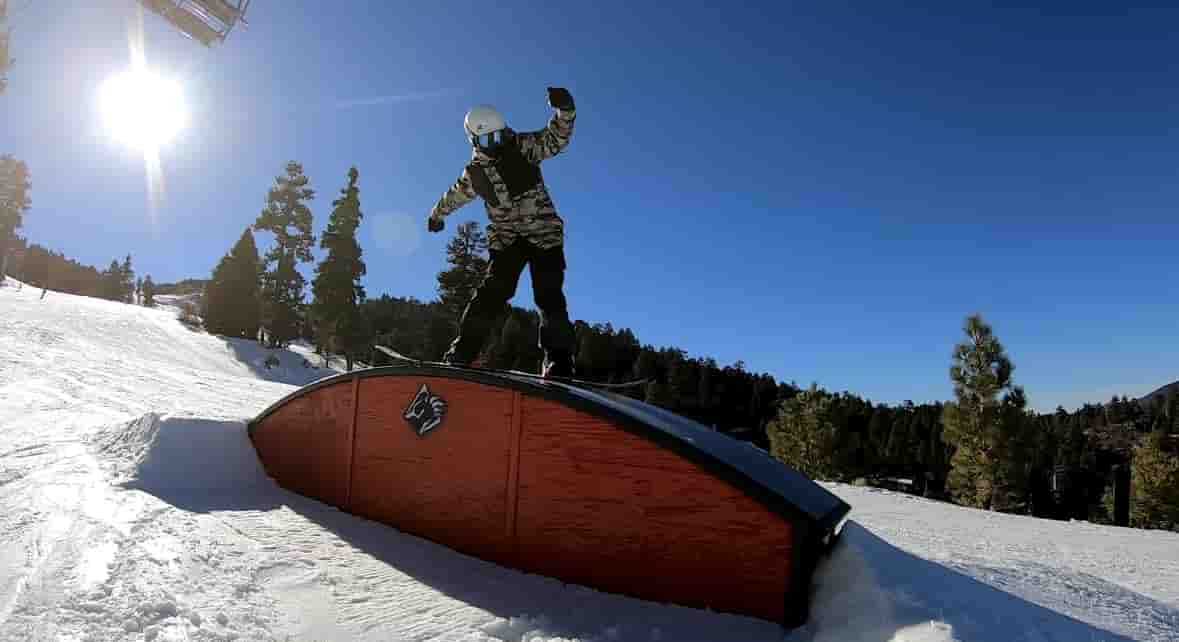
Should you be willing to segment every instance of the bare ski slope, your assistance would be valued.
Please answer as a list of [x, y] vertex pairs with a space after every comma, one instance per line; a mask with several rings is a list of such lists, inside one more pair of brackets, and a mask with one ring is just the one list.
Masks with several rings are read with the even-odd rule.
[[298, 385], [331, 373], [303, 366], [303, 355], [284, 351], [278, 368], [265, 369], [266, 352], [249, 342], [231, 342], [184, 328], [168, 306], [152, 310], [102, 301], [23, 288], [0, 287], [0, 640], [325, 640], [579, 640], [610, 641], [775, 640], [936, 642], [945, 640], [1012, 641], [1179, 640], [1179, 535], [988, 514], [886, 492], [832, 485], [854, 508], [841, 545], [820, 571], [811, 624], [788, 635], [766, 622], [620, 597], [498, 567], [286, 492], [266, 478], [247, 439], [243, 421]]

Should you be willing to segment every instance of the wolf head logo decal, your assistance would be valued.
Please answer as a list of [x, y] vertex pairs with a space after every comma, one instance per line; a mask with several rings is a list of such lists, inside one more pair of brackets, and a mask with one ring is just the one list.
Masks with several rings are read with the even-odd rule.
[[423, 384], [407, 408], [403, 416], [410, 426], [419, 436], [423, 436], [440, 425], [444, 419], [447, 409], [447, 402], [442, 398], [432, 393], [426, 384]]

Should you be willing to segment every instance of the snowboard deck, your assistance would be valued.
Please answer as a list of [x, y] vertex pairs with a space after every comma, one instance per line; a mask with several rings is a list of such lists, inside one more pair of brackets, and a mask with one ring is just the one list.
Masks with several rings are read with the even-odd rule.
[[571, 385], [608, 390], [633, 388], [643, 386], [649, 382], [647, 378], [618, 383], [602, 383], [568, 377], [545, 377], [539, 374], [515, 370], [502, 370], [490, 368], [480, 368], [472, 366], [457, 366], [441, 362], [417, 359], [405, 355], [385, 346], [375, 345], [375, 349], [392, 358], [410, 363], [471, 370], [481, 370], [489, 372], [497, 372], [534, 379], [540, 381], [553, 381]]

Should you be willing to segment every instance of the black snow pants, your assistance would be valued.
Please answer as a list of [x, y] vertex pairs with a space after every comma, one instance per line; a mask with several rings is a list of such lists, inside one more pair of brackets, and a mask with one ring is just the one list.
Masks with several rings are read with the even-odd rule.
[[566, 299], [563, 292], [564, 273], [566, 268], [563, 246], [546, 249], [539, 248], [521, 238], [508, 248], [489, 251], [490, 259], [485, 277], [463, 313], [458, 334], [442, 361], [465, 366], [474, 359], [495, 322], [506, 309], [508, 301], [514, 296], [520, 276], [525, 266], [529, 266], [535, 302], [540, 312], [539, 345], [544, 352], [544, 369], [558, 376], [571, 376], [574, 356], [574, 331], [568, 316]]

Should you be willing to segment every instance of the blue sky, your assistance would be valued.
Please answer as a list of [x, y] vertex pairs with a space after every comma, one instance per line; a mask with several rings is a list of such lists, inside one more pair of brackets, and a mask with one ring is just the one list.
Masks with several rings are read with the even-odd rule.
[[[25, 236], [100, 267], [131, 251], [138, 270], [162, 281], [205, 276], [261, 209], [267, 188], [289, 158], [302, 162], [320, 196], [313, 204], [318, 232], [352, 163], [359, 167], [368, 293], [432, 298], [447, 236], [459, 222], [486, 219], [477, 203], [450, 217], [446, 235], [426, 235], [424, 217], [469, 156], [460, 121], [470, 104], [495, 103], [518, 130], [540, 128], [546, 122], [545, 86], [567, 85], [578, 102], [577, 132], [567, 153], [545, 164], [545, 178], [567, 226], [567, 292], [573, 317], [631, 327], [647, 343], [673, 346], [790, 380], [857, 392], [877, 401], [948, 399], [948, 363], [965, 315], [978, 310], [996, 327], [1036, 408], [1145, 393], [1179, 377], [1179, 216], [1177, 12], [1069, 2], [1046, 8], [962, 8], [951, 4], [729, 3], [722, 7], [621, 2], [497, 3], [286, 2], [254, 0], [248, 26], [210, 52], [146, 16], [148, 64], [181, 80], [193, 113], [191, 126], [162, 152], [167, 194], [157, 210], [149, 209], [142, 157], [105, 135], [94, 98], [103, 78], [128, 66], [129, 0], [16, 2], [12, 18], [14, 69], [1, 104], [0, 150], [29, 162], [35, 186]], [[526, 275], [515, 303], [532, 305]]]

